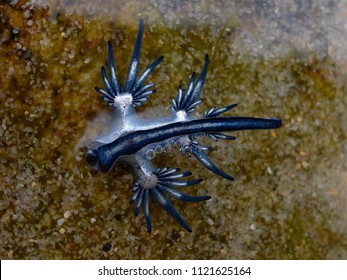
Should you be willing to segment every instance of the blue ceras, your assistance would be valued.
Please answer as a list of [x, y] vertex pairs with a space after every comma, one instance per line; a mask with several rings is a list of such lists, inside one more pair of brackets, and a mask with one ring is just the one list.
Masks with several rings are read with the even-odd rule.
[[108, 133], [95, 139], [88, 149], [86, 157], [88, 163], [95, 169], [107, 173], [115, 163], [121, 161], [129, 165], [132, 169], [135, 180], [132, 196], [130, 202], [135, 204], [135, 217], [139, 214], [141, 207], [145, 218], [148, 232], [152, 232], [149, 201], [153, 199], [187, 231], [191, 233], [191, 229], [172, 204], [168, 197], [187, 202], [198, 202], [208, 200], [211, 196], [191, 196], [183, 193], [178, 189], [200, 183], [201, 179], [186, 181], [181, 179], [190, 176], [190, 172], [179, 172], [178, 168], [171, 169], [167, 167], [161, 168], [154, 167], [151, 161], [154, 155], [164, 150], [170, 150], [172, 145], [178, 144], [181, 153], [190, 153], [195, 156], [202, 165], [212, 172], [229, 180], [233, 180], [233, 178], [213, 164], [204, 151], [210, 148], [199, 144], [199, 137], [206, 136], [214, 140], [234, 140], [234, 137], [223, 132], [256, 129], [272, 129], [279, 128], [282, 123], [279, 118], [223, 117], [220, 116], [236, 106], [236, 104], [229, 105], [219, 109], [213, 108], [205, 112], [203, 117], [194, 117], [192, 114], [196, 107], [201, 103], [200, 96], [206, 76], [209, 60], [206, 54], [203, 70], [197, 78], [193, 72], [185, 90], [179, 85], [177, 96], [172, 101], [172, 114], [166, 117], [151, 119], [142, 119], [137, 116], [135, 108], [145, 102], [149, 96], [155, 92], [153, 83], [144, 84], [147, 78], [164, 57], [160, 57], [154, 61], [138, 77], [138, 72], [144, 24], [140, 19], [138, 32], [127, 75], [125, 85], [120, 83], [117, 77], [112, 44], [108, 41], [108, 59], [109, 77], [107, 77], [105, 67], [100, 68], [105, 89], [96, 88], [103, 98], [114, 110], [114, 121]]

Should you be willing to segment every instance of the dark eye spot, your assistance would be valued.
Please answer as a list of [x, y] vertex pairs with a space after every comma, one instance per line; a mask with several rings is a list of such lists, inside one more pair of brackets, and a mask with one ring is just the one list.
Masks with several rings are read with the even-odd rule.
[[98, 158], [95, 150], [91, 149], [88, 149], [86, 156], [86, 159], [89, 165], [94, 167], [95, 166], [96, 166], [98, 162]]

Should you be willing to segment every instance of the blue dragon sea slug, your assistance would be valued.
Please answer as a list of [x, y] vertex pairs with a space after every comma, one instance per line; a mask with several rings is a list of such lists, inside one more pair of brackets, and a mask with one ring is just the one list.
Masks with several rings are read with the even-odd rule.
[[197, 106], [202, 103], [200, 96], [206, 77], [209, 60], [208, 55], [205, 56], [205, 62], [201, 73], [197, 78], [195, 72], [191, 76], [186, 89], [179, 86], [177, 95], [172, 101], [172, 114], [166, 117], [151, 119], [142, 119], [137, 116], [135, 108], [145, 102], [149, 96], [155, 92], [153, 83], [144, 84], [150, 74], [164, 58], [160, 57], [152, 62], [141, 75], [138, 75], [140, 56], [144, 26], [143, 20], [140, 20], [138, 33], [129, 66], [125, 84], [120, 83], [117, 78], [114, 56], [114, 52], [111, 42], [108, 42], [108, 66], [109, 77], [107, 77], [105, 67], [101, 66], [101, 74], [104, 85], [104, 89], [96, 87], [96, 91], [101, 94], [103, 100], [114, 109], [114, 121], [107, 133], [98, 137], [92, 142], [87, 151], [86, 160], [94, 169], [104, 172], [108, 172], [114, 164], [120, 161], [125, 162], [132, 170], [135, 180], [132, 190], [133, 192], [130, 202], [135, 204], [135, 217], [143, 210], [148, 232], [152, 232], [152, 227], [150, 215], [150, 202], [151, 198], [155, 201], [187, 231], [191, 233], [191, 228], [177, 211], [168, 197], [187, 202], [198, 202], [208, 200], [211, 196], [190, 196], [180, 191], [180, 187], [187, 187], [200, 183], [203, 179], [182, 180], [182, 178], [189, 176], [191, 172], [179, 172], [179, 168], [171, 169], [167, 167], [159, 168], [152, 165], [152, 160], [156, 153], [170, 150], [173, 145], [178, 145], [181, 153], [189, 153], [196, 157], [199, 162], [210, 171], [229, 180], [234, 180], [231, 176], [220, 169], [209, 159], [205, 152], [210, 148], [199, 144], [199, 138], [204, 136], [216, 140], [232, 140], [236, 138], [224, 132], [255, 129], [272, 129], [279, 128], [282, 123], [281, 119], [273, 118], [231, 117], [221, 115], [234, 108], [236, 104], [229, 105], [218, 109], [214, 107], [204, 113], [204, 117], [194, 117], [192, 114]]

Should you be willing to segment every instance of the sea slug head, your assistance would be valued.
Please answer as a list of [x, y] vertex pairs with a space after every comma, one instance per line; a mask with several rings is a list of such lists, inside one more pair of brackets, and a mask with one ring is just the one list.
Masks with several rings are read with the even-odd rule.
[[100, 171], [104, 173], [107, 173], [118, 159], [120, 155], [117, 151], [118, 146], [113, 144], [113, 152], [112, 149], [108, 146], [110, 145], [103, 145], [97, 148], [93, 147], [89, 147], [86, 154], [86, 160], [89, 165], [96, 171]]
[[99, 169], [99, 163], [98, 156], [96, 150], [89, 148], [86, 154], [86, 160], [89, 165], [96, 171], [100, 170]]

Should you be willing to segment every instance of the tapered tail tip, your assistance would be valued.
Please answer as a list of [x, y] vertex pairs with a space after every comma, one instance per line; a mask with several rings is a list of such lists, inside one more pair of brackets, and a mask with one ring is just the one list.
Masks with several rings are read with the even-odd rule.
[[246, 123], [250, 126], [245, 129], [276, 129], [282, 126], [282, 120], [278, 118], [249, 118], [249, 122]]
[[273, 128], [278, 128], [282, 126], [282, 119], [276, 118], [272, 118], [274, 119], [271, 119], [273, 123]]
[[139, 29], [143, 29], [144, 25], [144, 20], [141, 18], [139, 21]]

